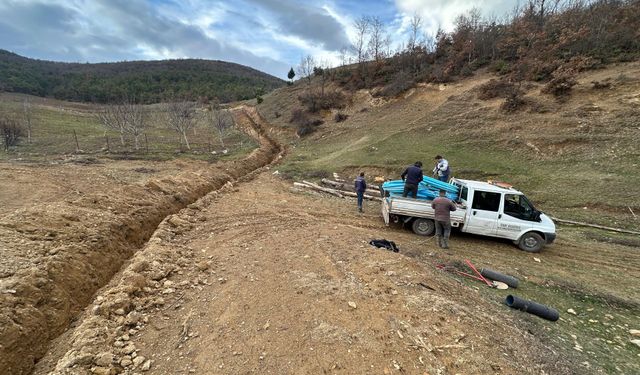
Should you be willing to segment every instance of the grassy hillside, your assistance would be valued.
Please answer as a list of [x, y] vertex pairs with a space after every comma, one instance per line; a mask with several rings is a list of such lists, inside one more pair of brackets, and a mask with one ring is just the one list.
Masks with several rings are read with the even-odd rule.
[[[495, 75], [484, 71], [450, 84], [422, 84], [389, 99], [371, 96], [375, 90], [344, 91], [348, 98], [346, 108], [321, 111], [312, 115], [325, 121], [309, 136], [295, 137], [298, 124], [290, 124], [291, 114], [302, 107], [299, 98], [309, 91], [318, 92], [319, 88], [301, 83], [271, 92], [259, 106], [262, 114], [281, 130], [279, 134], [291, 143], [287, 157], [278, 167], [281, 177], [316, 180], [336, 172], [349, 181], [363, 170], [370, 181], [375, 176], [397, 179], [408, 164], [422, 159], [428, 174], [436, 154], [444, 154], [451, 163], [454, 177], [484, 180], [491, 179], [509, 182], [529, 196], [537, 207], [553, 216], [640, 231], [640, 210], [640, 150], [640, 62], [612, 65], [604, 69], [580, 73], [570, 95], [559, 100], [551, 94], [541, 93], [545, 83], [525, 82], [521, 85], [523, 104], [511, 113], [503, 110], [504, 98], [482, 100], [484, 89]], [[517, 295], [554, 307], [561, 312], [560, 322], [550, 325], [540, 320], [532, 321], [534, 327], [529, 332], [548, 341], [549, 346], [580, 363], [579, 373], [637, 373], [637, 347], [630, 343], [629, 328], [638, 326], [638, 296], [627, 291], [638, 289], [619, 280], [637, 280], [638, 268], [636, 253], [640, 240], [638, 236], [617, 234], [592, 228], [557, 225], [558, 240], [535, 258], [506, 242], [454, 233], [452, 250], [446, 253], [458, 262], [466, 258], [520, 277]], [[378, 231], [379, 236], [398, 241], [405, 255], [409, 246], [416, 245], [415, 255], [429, 267], [444, 253], [433, 249], [431, 239], [414, 236], [409, 240], [396, 228]], [[479, 289], [482, 295], [500, 305], [504, 302], [486, 289]], [[367, 208], [368, 215], [376, 215], [380, 207], [374, 203]], [[345, 121], [335, 122], [337, 112], [349, 116]], [[477, 289], [477, 282], [467, 280], [462, 283]]]
[[[523, 85], [527, 106], [514, 113], [507, 113], [500, 109], [504, 99], [478, 100], [479, 87], [494, 76], [486, 73], [448, 85], [424, 84], [390, 100], [373, 98], [366, 89], [356, 92], [350, 105], [342, 111], [350, 116], [346, 121], [336, 123], [332, 112], [323, 112], [325, 122], [313, 135], [296, 140], [281, 171], [296, 177], [330, 174], [336, 172], [351, 176], [363, 169], [371, 178], [374, 174], [397, 179], [405, 166], [421, 159], [429, 171], [435, 154], [444, 154], [451, 163], [454, 177], [486, 180], [491, 179], [510, 182], [531, 197], [538, 207], [558, 217], [594, 222], [618, 227], [639, 228], [640, 222], [632, 215], [631, 210], [640, 216], [640, 205], [636, 199], [640, 194], [640, 153], [637, 146], [640, 139], [640, 102], [637, 94], [640, 89], [640, 63], [627, 63], [580, 75], [572, 96], [565, 102], [559, 102], [551, 95], [541, 94], [542, 85], [534, 83]], [[297, 98], [306, 87], [282, 88], [267, 96], [259, 109], [272, 122], [289, 129], [290, 111], [297, 106]], [[608, 88], [594, 88], [592, 81], [607, 82]]]
[[33, 97], [20, 94], [1, 93], [0, 98], [0, 114], [21, 120], [24, 100], [31, 102], [33, 117], [33, 131], [31, 144], [24, 136], [17, 145], [10, 147], [9, 152], [0, 151], [0, 160], [12, 160], [33, 161], [67, 159], [72, 154], [77, 154], [76, 159], [90, 161], [97, 157], [137, 159], [165, 160], [180, 157], [207, 160], [214, 160], [240, 157], [258, 147], [253, 138], [234, 128], [229, 129], [223, 134], [224, 147], [220, 141], [218, 134], [207, 122], [206, 117], [200, 116], [196, 127], [189, 131], [188, 138], [192, 149], [188, 150], [181, 143], [178, 133], [168, 128], [159, 113], [160, 105], [144, 105], [147, 120], [145, 135], [140, 138], [140, 150], [135, 150], [132, 137], [126, 134], [124, 146], [120, 143], [119, 134], [115, 131], [102, 126], [96, 115], [102, 106], [88, 103], [73, 103], [51, 99]]
[[118, 101], [124, 97], [133, 98], [143, 103], [155, 103], [175, 97], [190, 99], [217, 98], [223, 102], [254, 98], [259, 90], [267, 92], [284, 85], [284, 81], [251, 68], [237, 64], [219, 61], [189, 59], [181, 60], [147, 61], [89, 64], [52, 62], [26, 58], [0, 49], [0, 91], [21, 93], [64, 100], [103, 103]]

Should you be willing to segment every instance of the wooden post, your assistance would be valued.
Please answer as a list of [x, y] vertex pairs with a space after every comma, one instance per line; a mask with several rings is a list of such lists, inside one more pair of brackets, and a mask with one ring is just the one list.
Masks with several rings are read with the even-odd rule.
[[77, 136], [75, 129], [73, 129], [74, 139], [75, 137], [76, 148], [76, 152], [78, 152], [80, 150]]
[[108, 135], [105, 134], [106, 144], [107, 148], [107, 152], [110, 152], [110, 148], [109, 139]]
[[146, 133], [144, 133], [145, 143], [145, 147], [147, 155], [149, 153], [148, 140]]

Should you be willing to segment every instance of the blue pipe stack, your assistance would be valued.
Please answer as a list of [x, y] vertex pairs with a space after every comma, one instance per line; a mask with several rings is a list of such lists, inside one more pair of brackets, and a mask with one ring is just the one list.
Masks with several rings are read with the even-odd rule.
[[[425, 176], [418, 187], [417, 199], [428, 200], [432, 200], [439, 196], [439, 190], [444, 190], [447, 192], [446, 196], [453, 201], [457, 200], [459, 195], [459, 189], [454, 185], [429, 177]], [[401, 197], [404, 189], [404, 181], [400, 180], [394, 180], [383, 183], [382, 187], [385, 192], [389, 192], [389, 196], [397, 196]]]

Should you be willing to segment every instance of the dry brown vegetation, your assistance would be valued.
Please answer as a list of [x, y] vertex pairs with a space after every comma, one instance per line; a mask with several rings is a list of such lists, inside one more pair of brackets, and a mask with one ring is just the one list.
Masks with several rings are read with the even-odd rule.
[[357, 65], [340, 67], [334, 76], [335, 81], [347, 89], [354, 90], [364, 88], [385, 87], [379, 94], [392, 97], [420, 82], [444, 83], [469, 76], [479, 69], [485, 67], [514, 81], [552, 81], [546, 92], [564, 98], [570, 91], [572, 78], [580, 71], [599, 67], [611, 62], [637, 59], [640, 49], [637, 26], [640, 21], [640, 3], [636, 1], [614, 0], [601, 0], [587, 1], [579, 0], [557, 1], [531, 0], [514, 10], [506, 20], [500, 21], [494, 18], [483, 19], [477, 9], [457, 17], [455, 30], [451, 32], [439, 31], [435, 36], [420, 43], [414, 38], [394, 54], [368, 62], [359, 56]]
[[6, 152], [11, 147], [17, 145], [19, 141], [24, 135], [24, 130], [21, 124], [16, 120], [9, 117], [0, 117], [0, 137], [3, 143], [3, 147]]

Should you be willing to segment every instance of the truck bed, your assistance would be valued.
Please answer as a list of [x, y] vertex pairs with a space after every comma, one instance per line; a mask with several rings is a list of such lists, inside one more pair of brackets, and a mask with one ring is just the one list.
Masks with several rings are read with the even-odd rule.
[[[409, 198], [397, 197], [387, 197], [383, 199], [382, 212], [385, 224], [389, 224], [391, 214], [392, 215], [410, 217], [417, 217], [434, 219], [434, 211], [431, 205], [432, 201]], [[452, 226], [456, 227], [463, 223], [465, 219], [466, 211], [465, 207], [456, 204], [457, 210], [452, 212], [451, 213], [451, 222]]]

